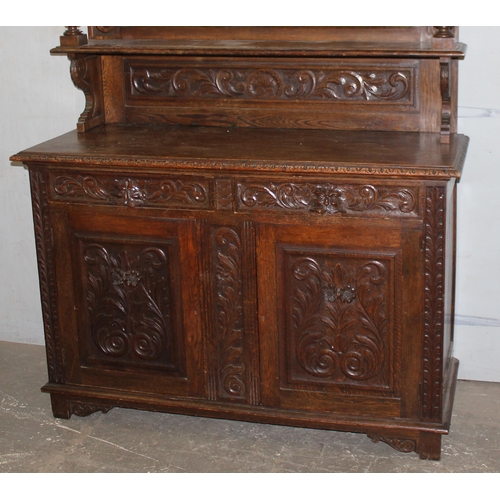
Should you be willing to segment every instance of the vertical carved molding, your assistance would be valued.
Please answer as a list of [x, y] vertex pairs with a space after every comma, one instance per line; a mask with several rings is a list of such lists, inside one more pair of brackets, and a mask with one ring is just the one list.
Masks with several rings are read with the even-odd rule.
[[208, 234], [211, 241], [210, 264], [212, 278], [210, 299], [207, 303], [209, 310], [213, 310], [211, 351], [214, 362], [208, 364], [208, 388], [209, 398], [213, 400], [231, 400], [254, 405], [261, 405], [260, 388], [260, 374], [258, 335], [256, 305], [256, 284], [255, 229], [252, 223], [246, 222], [236, 227], [210, 227]]
[[441, 125], [441, 143], [449, 143], [450, 139], [451, 119], [452, 112], [451, 99], [451, 61], [448, 59], [441, 59], [440, 64], [440, 83], [442, 102]]
[[257, 288], [256, 271], [257, 267], [256, 260], [256, 240], [255, 227], [254, 223], [248, 222], [244, 222], [242, 232], [242, 239], [244, 251], [242, 255], [242, 263], [243, 297], [249, 298], [243, 301], [244, 329], [244, 336], [247, 364], [248, 403], [255, 405], [261, 405], [260, 384], [260, 357], [257, 320]]
[[424, 277], [425, 281], [424, 342], [422, 395], [422, 417], [429, 421], [440, 421], [442, 412], [443, 355], [444, 307], [444, 292], [445, 218], [445, 187], [435, 186], [427, 188], [425, 222], [425, 254]]
[[226, 227], [216, 229], [213, 237], [216, 247], [215, 259], [216, 301], [217, 356], [219, 367], [218, 371], [220, 396], [235, 399], [242, 399], [246, 397], [245, 368], [243, 360], [243, 304], [241, 254], [242, 250], [240, 237], [233, 229]]
[[215, 184], [216, 204], [216, 208], [219, 210], [226, 210], [231, 211], [234, 209], [233, 190], [232, 179], [217, 179]]
[[56, 292], [55, 288], [56, 284], [54, 266], [53, 245], [49, 220], [45, 178], [43, 173], [35, 170], [30, 170], [30, 177], [33, 217], [38, 266], [41, 302], [48, 367], [49, 381], [56, 383], [64, 383], [64, 377], [62, 357], [58, 347], [58, 325]]

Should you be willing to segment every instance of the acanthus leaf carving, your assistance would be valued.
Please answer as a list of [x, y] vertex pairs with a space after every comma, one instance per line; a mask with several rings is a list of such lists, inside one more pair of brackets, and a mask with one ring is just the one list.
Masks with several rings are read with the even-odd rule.
[[210, 68], [202, 67], [180, 68], [144, 66], [139, 63], [131, 63], [130, 74], [132, 95], [155, 95], [165, 97], [235, 98], [274, 100], [314, 100], [410, 102], [413, 73], [411, 69], [376, 68], [356, 69], [308, 69], [304, 70], [273, 68]]
[[308, 212], [324, 215], [370, 212], [378, 213], [389, 212], [399, 215], [418, 215], [418, 188], [413, 189], [409, 188], [383, 186], [363, 185], [345, 185], [326, 183], [274, 183], [242, 182], [238, 184], [239, 204], [244, 208], [269, 208]]
[[243, 351], [243, 305], [241, 275], [241, 241], [239, 235], [232, 228], [223, 227], [216, 229], [213, 238], [216, 249], [215, 272], [216, 281], [215, 285], [216, 293], [216, 322], [220, 385], [228, 396], [241, 398], [245, 396], [246, 386], [244, 378], [245, 368], [242, 357]]
[[209, 203], [208, 182], [176, 178], [170, 179], [151, 179], [89, 175], [80, 175], [64, 174], [64, 175], [51, 175], [51, 190], [53, 198], [73, 200], [84, 199], [104, 204], [128, 206], [132, 208], [142, 206], [188, 206], [207, 207]]
[[95, 349], [107, 357], [126, 362], [160, 362], [163, 366], [173, 368], [174, 349], [172, 345], [171, 302], [168, 281], [168, 257], [165, 251], [157, 247], [142, 247], [138, 249], [124, 249], [113, 244], [90, 243], [83, 248], [83, 262], [86, 273], [85, 287], [88, 323]]
[[289, 323], [294, 342], [294, 350], [298, 363], [303, 371], [314, 379], [319, 378], [341, 383], [352, 382], [358, 383], [374, 379], [382, 373], [385, 359], [385, 340], [388, 334], [387, 302], [386, 298], [388, 271], [383, 261], [353, 261], [314, 257], [296, 257], [290, 262], [289, 293]]

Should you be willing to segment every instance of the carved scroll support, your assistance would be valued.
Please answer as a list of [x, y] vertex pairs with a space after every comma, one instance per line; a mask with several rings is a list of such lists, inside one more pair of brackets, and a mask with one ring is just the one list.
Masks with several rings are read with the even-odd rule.
[[90, 56], [70, 54], [68, 57], [71, 62], [70, 71], [71, 77], [74, 85], [84, 93], [86, 101], [85, 108], [79, 118], [77, 125], [78, 132], [85, 132], [97, 126], [101, 125], [105, 121], [100, 61], [98, 56]]
[[60, 42], [61, 46], [67, 47], [72, 46], [78, 46], [83, 45], [88, 43], [88, 39], [86, 34], [81, 31], [78, 26], [67, 26], [63, 36], [60, 37]]

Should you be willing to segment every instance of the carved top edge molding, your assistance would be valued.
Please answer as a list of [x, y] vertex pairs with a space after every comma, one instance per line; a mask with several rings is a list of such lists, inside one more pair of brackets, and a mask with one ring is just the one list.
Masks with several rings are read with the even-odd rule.
[[11, 156], [10, 161], [23, 163], [28, 165], [35, 164], [57, 164], [64, 168], [68, 168], [68, 165], [81, 165], [103, 167], [148, 168], [162, 172], [166, 168], [184, 170], [205, 170], [221, 172], [236, 171], [246, 171], [250, 172], [263, 171], [276, 173], [283, 172], [313, 173], [320, 174], [348, 174], [378, 176], [398, 176], [422, 178], [440, 178], [447, 179], [460, 177], [468, 141], [462, 146], [465, 152], [458, 155], [463, 161], [458, 161], [454, 168], [437, 167], [433, 168], [423, 167], [343, 165], [335, 165], [319, 163], [314, 164], [291, 162], [283, 163], [249, 162], [232, 160], [206, 161], [175, 159], [163, 159], [111, 157], [109, 158], [84, 156], [80, 157], [70, 156], [34, 154], [20, 154]]

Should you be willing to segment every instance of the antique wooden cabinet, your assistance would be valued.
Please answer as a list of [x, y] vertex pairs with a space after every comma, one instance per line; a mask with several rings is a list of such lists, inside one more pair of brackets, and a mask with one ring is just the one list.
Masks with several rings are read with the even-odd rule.
[[465, 51], [456, 27], [352, 27], [280, 28], [90, 27], [88, 36], [70, 26], [52, 53], [69, 56], [73, 83], [85, 93], [86, 105], [75, 130], [11, 157], [29, 166], [49, 376], [43, 391], [50, 393], [54, 416], [64, 418], [122, 407], [365, 433], [372, 439], [430, 459], [440, 459], [442, 434], [448, 434], [458, 363], [452, 356], [453, 341], [456, 185], [464, 163], [468, 138], [457, 133], [457, 70]]

